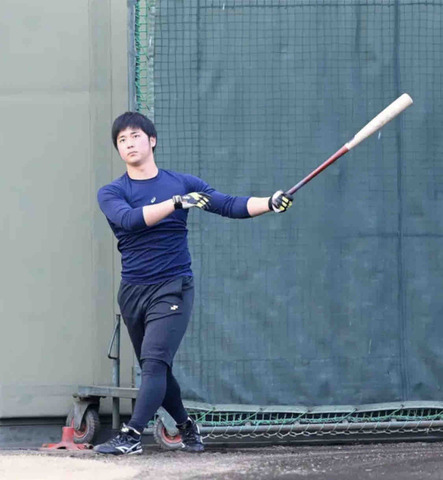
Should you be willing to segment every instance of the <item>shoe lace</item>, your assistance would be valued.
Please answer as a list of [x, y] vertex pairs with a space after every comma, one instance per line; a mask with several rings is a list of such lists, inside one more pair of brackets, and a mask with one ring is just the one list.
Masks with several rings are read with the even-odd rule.
[[127, 443], [129, 439], [129, 435], [128, 433], [120, 432], [115, 438], [112, 439], [107, 443], [111, 446], [115, 446], [119, 445], [123, 443]]

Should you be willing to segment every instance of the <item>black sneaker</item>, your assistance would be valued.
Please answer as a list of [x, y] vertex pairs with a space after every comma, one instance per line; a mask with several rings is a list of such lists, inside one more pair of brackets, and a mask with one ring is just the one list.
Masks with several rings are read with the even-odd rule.
[[116, 455], [125, 455], [140, 454], [142, 453], [141, 440], [141, 434], [133, 428], [123, 424], [119, 434], [114, 438], [105, 443], [95, 446], [93, 450], [98, 453]]
[[184, 424], [177, 425], [182, 441], [182, 451], [190, 452], [195, 453], [199, 453], [204, 451], [204, 447], [198, 426], [193, 419], [189, 418]]

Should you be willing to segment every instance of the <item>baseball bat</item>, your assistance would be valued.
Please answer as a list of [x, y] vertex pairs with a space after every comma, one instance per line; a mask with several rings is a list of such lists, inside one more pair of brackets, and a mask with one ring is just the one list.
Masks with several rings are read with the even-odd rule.
[[286, 192], [287, 194], [292, 195], [339, 158], [345, 154], [364, 140], [383, 127], [387, 123], [393, 119], [413, 103], [412, 98], [405, 92], [375, 117], [367, 124], [348, 142], [323, 163], [303, 179]]

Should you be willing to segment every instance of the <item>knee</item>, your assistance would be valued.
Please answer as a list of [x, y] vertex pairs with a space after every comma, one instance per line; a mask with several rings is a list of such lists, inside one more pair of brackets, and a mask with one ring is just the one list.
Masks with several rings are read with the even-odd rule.
[[168, 365], [161, 360], [153, 359], [149, 358], [141, 359], [141, 368], [142, 372], [141, 372], [143, 376], [166, 376], [168, 369]]

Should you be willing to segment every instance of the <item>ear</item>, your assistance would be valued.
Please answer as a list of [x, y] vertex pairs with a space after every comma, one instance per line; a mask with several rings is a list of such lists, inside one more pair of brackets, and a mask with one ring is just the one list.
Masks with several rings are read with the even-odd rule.
[[157, 139], [155, 138], [157, 137], [150, 137], [150, 143], [152, 148], [156, 146]]

